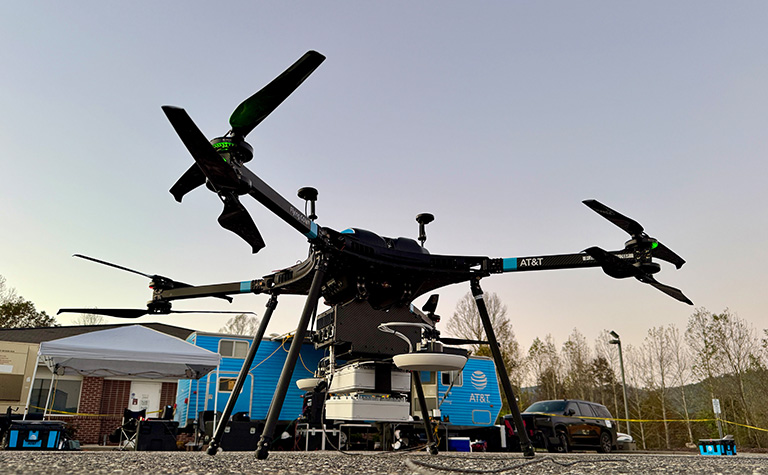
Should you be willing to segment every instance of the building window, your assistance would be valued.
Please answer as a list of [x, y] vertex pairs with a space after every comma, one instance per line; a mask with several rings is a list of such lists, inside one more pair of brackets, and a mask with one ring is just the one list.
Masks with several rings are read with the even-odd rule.
[[451, 383], [455, 387], [463, 387], [463, 371], [442, 371], [441, 374], [441, 384], [444, 386], [451, 386]]
[[[59, 414], [64, 413], [77, 413], [82, 381], [76, 380], [62, 380], [57, 378], [54, 382], [53, 391], [51, 394], [51, 402], [49, 405], [49, 411], [59, 411]], [[30, 413], [43, 413], [48, 398], [49, 390], [51, 383], [51, 379], [35, 379], [32, 391], [30, 403]]]
[[232, 392], [235, 386], [236, 378], [228, 377], [220, 377], [218, 386], [219, 392]]
[[16, 402], [22, 400], [22, 393], [24, 378], [24, 374], [0, 374], [0, 401], [11, 401]]
[[223, 357], [227, 357], [244, 359], [248, 353], [249, 345], [248, 341], [232, 340], [220, 340], [219, 345], [219, 354]]

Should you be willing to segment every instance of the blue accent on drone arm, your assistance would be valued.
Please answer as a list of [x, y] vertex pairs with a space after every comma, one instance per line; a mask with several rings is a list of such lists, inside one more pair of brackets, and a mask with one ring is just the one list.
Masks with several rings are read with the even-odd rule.
[[310, 227], [310, 231], [304, 234], [310, 239], [315, 239], [318, 235], [318, 226], [315, 222], [311, 222]]
[[240, 292], [243, 293], [247, 293], [251, 292], [251, 286], [252, 282], [250, 281], [242, 281], [240, 284]]
[[502, 271], [505, 272], [516, 271], [518, 266], [517, 261], [519, 260], [516, 258], [504, 258], [502, 261]]

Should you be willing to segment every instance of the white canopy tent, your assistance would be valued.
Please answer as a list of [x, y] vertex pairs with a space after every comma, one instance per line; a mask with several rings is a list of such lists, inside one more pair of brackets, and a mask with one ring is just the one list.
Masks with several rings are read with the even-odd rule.
[[[83, 376], [104, 377], [129, 377], [139, 379], [161, 379], [165, 378], [186, 379], [199, 379], [217, 368], [220, 361], [220, 355], [177, 338], [140, 325], [123, 327], [98, 331], [41, 343], [38, 354], [38, 361], [43, 361], [55, 376], [79, 374]], [[30, 387], [27, 403], [28, 408], [32, 391]]]

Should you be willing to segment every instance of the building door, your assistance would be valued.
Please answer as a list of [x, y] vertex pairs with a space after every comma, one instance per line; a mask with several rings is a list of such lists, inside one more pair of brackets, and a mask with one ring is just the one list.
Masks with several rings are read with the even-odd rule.
[[162, 388], [162, 382], [132, 381], [128, 407], [129, 410], [137, 412], [146, 409], [147, 417], [159, 417], [161, 392]]

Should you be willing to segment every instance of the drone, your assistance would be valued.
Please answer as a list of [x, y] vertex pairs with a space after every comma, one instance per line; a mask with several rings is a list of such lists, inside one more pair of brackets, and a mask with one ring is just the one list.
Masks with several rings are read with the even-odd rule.
[[[208, 140], [183, 108], [165, 105], [161, 108], [195, 162], [169, 190], [178, 203], [188, 193], [203, 185], [218, 196], [224, 206], [217, 223], [243, 239], [255, 254], [267, 245], [240, 198], [249, 195], [307, 238], [310, 254], [299, 263], [254, 280], [197, 286], [151, 277], [156, 284], [146, 313], [165, 313], [173, 300], [207, 297], [230, 298], [231, 294], [270, 294], [265, 313], [221, 420], [227, 421], [280, 295], [303, 295], [306, 301], [275, 392], [256, 451], [258, 459], [266, 459], [300, 348], [317, 314], [320, 297], [332, 309], [328, 317], [318, 316], [316, 331], [310, 335], [316, 346], [328, 346], [347, 356], [376, 356], [384, 359], [397, 351], [407, 356], [400, 367], [411, 371], [423, 416], [430, 453], [437, 453], [418, 376], [419, 370], [451, 363], [439, 355], [462, 356], [462, 349], [445, 346], [467, 344], [469, 340], [441, 338], [435, 327], [437, 295], [433, 293], [421, 311], [413, 307], [413, 300], [451, 284], [469, 282], [488, 341], [476, 342], [489, 345], [526, 457], [535, 453], [526, 433], [489, 316], [480, 282], [493, 274], [562, 269], [599, 267], [609, 276], [620, 279], [632, 277], [655, 288], [680, 302], [693, 304], [679, 289], [658, 282], [654, 277], [662, 268], [654, 259], [670, 262], [678, 269], [686, 262], [661, 242], [645, 233], [642, 225], [592, 198], [582, 203], [630, 235], [621, 249], [609, 251], [596, 246], [571, 254], [495, 258], [480, 256], [431, 254], [425, 247], [427, 225], [435, 219], [429, 212], [417, 215], [418, 241], [407, 237], [386, 237], [364, 229], [354, 228], [339, 231], [317, 224], [316, 205], [318, 190], [309, 186], [298, 190], [298, 197], [305, 202], [305, 211], [301, 211], [244, 165], [253, 158], [254, 150], [244, 139], [318, 68], [326, 57], [310, 50], [270, 83], [241, 103], [229, 117], [230, 130], [223, 136]], [[339, 320], [345, 318], [365, 337], [343, 337]], [[215, 455], [225, 424], [219, 424], [207, 452]], [[370, 342], [386, 337], [409, 345], [396, 347], [390, 340], [386, 348]], [[88, 313], [105, 313], [109, 310], [92, 310]]]

